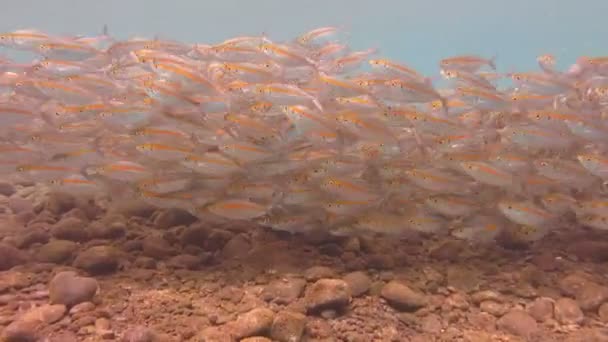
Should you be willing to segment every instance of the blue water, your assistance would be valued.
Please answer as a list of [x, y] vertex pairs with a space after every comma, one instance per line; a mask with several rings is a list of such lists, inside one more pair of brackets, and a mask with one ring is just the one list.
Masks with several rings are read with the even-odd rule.
[[471, 53], [498, 57], [497, 63], [502, 71], [525, 70], [536, 67], [535, 57], [540, 54], [551, 53], [558, 57], [558, 65], [565, 66], [573, 63], [579, 55], [608, 55], [608, 26], [605, 21], [608, 10], [608, 0], [466, 0], [450, 1], [428, 0], [309, 0], [305, 1], [265, 0], [222, 0], [218, 1], [192, 0], [111, 0], [99, 1], [71, 0], [37, 1], [33, 0], [5, 1], [0, 12], [0, 31], [8, 31], [20, 28], [36, 28], [54, 33], [95, 34], [107, 23], [112, 34], [120, 38], [155, 35], [190, 42], [217, 42], [233, 36], [265, 33], [278, 40], [290, 38], [301, 32], [318, 26], [344, 25], [352, 32], [351, 43], [356, 48], [378, 47], [384, 56], [403, 61], [427, 74], [437, 73], [437, 60], [449, 55]]

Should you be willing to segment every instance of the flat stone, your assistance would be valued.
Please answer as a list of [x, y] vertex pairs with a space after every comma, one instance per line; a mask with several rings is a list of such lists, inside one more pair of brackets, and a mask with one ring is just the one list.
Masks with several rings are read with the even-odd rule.
[[99, 286], [97, 282], [94, 278], [78, 276], [75, 272], [69, 271], [64, 271], [55, 275], [49, 284], [49, 294], [50, 302], [54, 304], [63, 304], [70, 307], [80, 303], [91, 301], [98, 290]]
[[113, 272], [118, 268], [119, 262], [119, 255], [116, 249], [111, 246], [97, 246], [91, 247], [79, 253], [73, 263], [74, 266], [85, 270], [92, 274], [101, 274]]
[[557, 321], [563, 324], [578, 324], [582, 322], [584, 318], [584, 314], [576, 301], [570, 298], [565, 297], [558, 299], [555, 303], [554, 310], [554, 314]]
[[58, 263], [65, 262], [73, 256], [79, 245], [75, 242], [67, 240], [52, 240], [47, 243], [41, 247], [35, 255], [36, 260], [43, 262]]
[[345, 275], [342, 279], [347, 283], [351, 294], [354, 298], [362, 295], [369, 291], [371, 284], [371, 279], [365, 272], [361, 271], [356, 271]]
[[344, 281], [340, 279], [320, 279], [313, 284], [307, 289], [305, 297], [308, 311], [313, 312], [319, 312], [328, 309], [342, 310], [349, 302], [351, 297], [349, 291], [348, 284]]
[[540, 330], [536, 321], [536, 320], [523, 310], [513, 309], [506, 314], [497, 321], [497, 327], [501, 330], [514, 335], [519, 336], [526, 338], [529, 338], [534, 335]]
[[381, 296], [387, 300], [391, 305], [400, 310], [410, 311], [419, 309], [427, 304], [427, 299], [425, 295], [413, 290], [405, 284], [393, 280], [386, 284], [381, 291]]
[[265, 308], [257, 308], [240, 315], [235, 322], [229, 323], [231, 331], [235, 334], [237, 338], [242, 338], [257, 335], [262, 335], [270, 331], [274, 317], [274, 313], [272, 310]]
[[275, 340], [281, 342], [300, 342], [306, 326], [306, 317], [304, 314], [287, 311], [281, 311], [275, 315], [270, 332], [270, 337]]

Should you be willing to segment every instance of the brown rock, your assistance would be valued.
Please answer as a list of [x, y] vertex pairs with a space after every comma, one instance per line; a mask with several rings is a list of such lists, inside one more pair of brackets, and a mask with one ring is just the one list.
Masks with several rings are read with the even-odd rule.
[[576, 241], [571, 243], [569, 247], [569, 251], [580, 259], [584, 261], [604, 262], [608, 260], [608, 242], [602, 241]]
[[325, 266], [312, 266], [304, 271], [304, 276], [306, 280], [311, 281], [315, 281], [324, 278], [331, 278], [335, 277], [336, 273], [332, 268]]
[[423, 317], [420, 323], [420, 327], [423, 332], [434, 334], [440, 333], [443, 328], [440, 317], [436, 314], [430, 314], [424, 317]]
[[503, 315], [507, 312], [509, 308], [506, 304], [500, 303], [495, 302], [495, 301], [488, 300], [480, 303], [480, 307], [481, 311], [486, 312], [493, 315], [497, 317], [499, 317]]
[[425, 295], [413, 290], [406, 285], [396, 281], [390, 281], [381, 289], [381, 296], [387, 300], [391, 305], [400, 310], [410, 311], [411, 310], [416, 310], [426, 305], [427, 299]]
[[238, 234], [230, 239], [223, 247], [221, 254], [223, 259], [243, 258], [247, 256], [251, 249], [251, 244], [247, 238], [242, 234]]
[[160, 229], [168, 229], [172, 227], [183, 225], [183, 226], [187, 226], [197, 221], [197, 218], [184, 209], [176, 208], [172, 208], [161, 211], [156, 217], [154, 221], [155, 226]]
[[157, 236], [149, 236], [144, 238], [142, 242], [142, 246], [143, 254], [146, 256], [157, 259], [162, 259], [172, 255], [174, 252], [170, 244], [166, 240], [161, 237]]
[[107, 246], [93, 246], [79, 253], [73, 264], [74, 266], [85, 270], [92, 274], [100, 274], [112, 272], [118, 268], [119, 262], [119, 254], [113, 247]]
[[598, 310], [598, 315], [601, 321], [604, 322], [608, 323], [608, 302], [601, 305]]
[[15, 266], [25, 263], [26, 259], [26, 254], [22, 251], [21, 251], [14, 247], [4, 243], [0, 243], [0, 271], [4, 271], [9, 269]]
[[578, 324], [582, 322], [584, 318], [584, 315], [582, 311], [576, 301], [570, 298], [563, 297], [559, 299], [555, 302], [554, 313], [555, 317], [557, 321], [563, 324]]
[[267, 301], [272, 301], [278, 304], [287, 304], [293, 302], [300, 297], [306, 285], [306, 280], [299, 278], [281, 278], [273, 281], [265, 287], [262, 293], [262, 298]]
[[590, 282], [590, 281], [587, 275], [578, 272], [570, 274], [563, 278], [558, 281], [558, 285], [563, 294], [568, 296], [575, 297], [579, 293], [583, 286]]
[[98, 290], [99, 286], [97, 282], [94, 278], [78, 276], [75, 272], [65, 271], [55, 275], [49, 284], [49, 296], [51, 304], [63, 304], [70, 307], [80, 303], [90, 301], [94, 296]]
[[68, 212], [76, 206], [76, 201], [74, 196], [70, 194], [66, 193], [58, 192], [52, 192], [47, 195], [45, 203], [43, 205], [44, 209], [47, 210], [57, 216], [61, 215]]
[[370, 288], [371, 284], [371, 280], [369, 276], [365, 272], [361, 271], [356, 271], [345, 275], [342, 279], [347, 283], [351, 294], [354, 298], [362, 295], [367, 292]]
[[15, 246], [19, 248], [27, 248], [33, 244], [38, 243], [43, 244], [49, 241], [50, 236], [47, 232], [40, 228], [32, 228], [20, 235], [15, 238]]
[[305, 299], [307, 306], [307, 310], [310, 312], [320, 312], [327, 309], [341, 310], [350, 302], [350, 295], [348, 285], [346, 282], [340, 279], [320, 279], [309, 287], [306, 292]]
[[2, 341], [12, 342], [33, 341], [37, 341], [39, 337], [39, 331], [44, 327], [57, 321], [62, 318], [66, 311], [66, 307], [63, 305], [57, 304], [59, 305], [45, 305], [31, 309], [19, 317], [3, 330]]
[[205, 241], [209, 234], [209, 229], [206, 227], [198, 224], [194, 224], [185, 228], [181, 233], [179, 238], [182, 245], [193, 245], [201, 247], [204, 246]]
[[126, 226], [124, 222], [117, 221], [111, 223], [105, 224], [101, 222], [95, 222], [89, 226], [89, 232], [91, 237], [99, 239], [116, 239], [121, 237], [126, 234]]
[[270, 335], [271, 338], [280, 342], [299, 342], [302, 338], [306, 324], [306, 316], [300, 313], [286, 311], [282, 311], [277, 313], [271, 326]]
[[274, 342], [270, 339], [262, 336], [253, 336], [255, 337], [250, 337], [242, 339], [238, 342]]
[[0, 195], [3, 195], [9, 197], [15, 193], [16, 191], [15, 187], [11, 184], [7, 182], [0, 182]]
[[541, 297], [536, 299], [526, 307], [528, 313], [539, 322], [543, 322], [549, 319], [553, 318], [554, 306], [554, 300], [550, 298], [545, 297]]
[[529, 338], [534, 335], [539, 331], [538, 325], [534, 318], [529, 315], [525, 311], [517, 309], [513, 309], [506, 314], [497, 321], [497, 327], [502, 330], [508, 333], [526, 338]]
[[587, 311], [595, 310], [603, 303], [608, 299], [608, 288], [594, 283], [589, 282], [583, 285], [580, 289], [576, 295], [576, 300], [581, 309]]
[[153, 330], [147, 327], [141, 326], [136, 326], [128, 329], [123, 335], [121, 342], [162, 342], [159, 335]]
[[90, 239], [89, 234], [87, 228], [88, 223], [80, 219], [73, 217], [68, 217], [62, 219], [58, 222], [51, 228], [51, 232], [52, 236], [58, 239], [67, 240], [78, 242], [84, 242]]
[[231, 332], [235, 334], [237, 338], [242, 338], [257, 335], [262, 335], [268, 332], [272, 325], [274, 317], [274, 313], [272, 310], [265, 308], [257, 308], [240, 315], [235, 322], [229, 323]]
[[187, 254], [181, 254], [171, 258], [167, 262], [167, 266], [174, 268], [180, 269], [184, 269], [195, 270], [200, 266], [202, 261], [201, 257]]
[[78, 244], [75, 242], [67, 240], [52, 240], [41, 247], [35, 255], [36, 259], [41, 262], [60, 263], [64, 262], [71, 258], [74, 254], [78, 247]]
[[482, 290], [484, 291], [479, 291], [472, 294], [471, 297], [471, 301], [476, 304], [478, 304], [484, 301], [490, 300], [496, 302], [501, 302], [505, 301], [501, 294], [495, 291], [489, 290]]

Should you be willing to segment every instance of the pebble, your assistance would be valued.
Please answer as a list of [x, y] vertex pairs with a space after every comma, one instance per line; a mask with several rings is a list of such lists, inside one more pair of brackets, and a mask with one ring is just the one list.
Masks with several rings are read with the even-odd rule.
[[126, 234], [126, 227], [125, 223], [121, 222], [114, 222], [106, 224], [99, 222], [93, 222], [89, 227], [89, 233], [92, 238], [103, 239], [116, 239], [121, 237]]
[[161, 211], [155, 218], [153, 223], [156, 228], [161, 229], [168, 229], [175, 226], [181, 226], [179, 225], [187, 226], [197, 221], [197, 218], [184, 209], [176, 208], [172, 208]]
[[471, 301], [475, 304], [480, 304], [481, 302], [490, 300], [496, 302], [504, 302], [504, 299], [501, 294], [495, 291], [491, 290], [485, 290], [477, 292], [476, 292], [471, 295]]
[[300, 313], [285, 311], [281, 311], [275, 315], [270, 331], [270, 337], [275, 340], [281, 342], [300, 342], [306, 326], [306, 316]]
[[426, 305], [427, 299], [425, 295], [413, 290], [408, 286], [397, 281], [393, 280], [386, 284], [382, 289], [380, 295], [388, 301], [395, 308], [406, 311], [416, 310]]
[[310, 312], [320, 312], [326, 309], [342, 310], [349, 302], [351, 297], [349, 291], [348, 284], [344, 281], [340, 279], [321, 279], [317, 281], [308, 288], [305, 295], [305, 299], [307, 310]]
[[441, 319], [438, 314], [430, 314], [424, 317], [423, 317], [420, 323], [420, 327], [423, 332], [429, 333], [433, 334], [440, 333], [443, 328], [442, 326]]
[[546, 297], [539, 297], [529, 304], [526, 309], [529, 314], [539, 322], [543, 322], [553, 318], [554, 308], [554, 300], [550, 298]]
[[153, 330], [147, 327], [141, 326], [135, 326], [127, 329], [124, 333], [121, 339], [121, 342], [162, 342], [158, 334]]
[[267, 308], [256, 308], [238, 316], [235, 322], [228, 323], [230, 327], [230, 331], [238, 338], [250, 337], [253, 336], [267, 333], [270, 329], [275, 315], [273, 311]]
[[11, 342], [33, 341], [37, 341], [39, 337], [39, 331], [46, 325], [54, 323], [62, 318], [66, 311], [66, 306], [59, 304], [55, 305], [45, 305], [33, 308], [18, 317], [10, 324], [5, 328], [2, 334], [2, 341]]
[[71, 258], [74, 254], [78, 247], [78, 244], [75, 242], [67, 240], [52, 240], [47, 243], [41, 247], [35, 255], [35, 257], [38, 261], [45, 262], [56, 263], [58, 264], [66, 261]]
[[99, 318], [95, 320], [95, 331], [97, 335], [104, 339], [113, 339], [114, 337], [114, 333], [111, 329], [111, 325], [109, 320], [106, 318]]
[[90, 239], [89, 233], [87, 227], [88, 223], [78, 218], [74, 217], [65, 217], [58, 222], [53, 225], [51, 229], [51, 235], [57, 239], [68, 240], [78, 242], [84, 242]]
[[369, 291], [371, 284], [371, 278], [365, 272], [361, 271], [356, 271], [347, 274], [342, 278], [348, 285], [350, 293], [353, 297], [357, 297], [362, 295]]
[[40, 228], [32, 228], [15, 238], [15, 246], [22, 249], [27, 248], [36, 243], [43, 244], [48, 242], [51, 236], [44, 229]]
[[234, 259], [243, 258], [247, 256], [251, 249], [251, 244], [247, 238], [242, 234], [238, 234], [230, 239], [227, 243], [223, 246], [221, 254], [222, 258], [226, 260], [229, 259]]
[[289, 278], [277, 279], [272, 281], [263, 289], [262, 298], [267, 301], [271, 301], [281, 305], [293, 302], [301, 296], [307, 283], [306, 280], [300, 278], [288, 277]]
[[95, 309], [95, 304], [91, 302], [87, 301], [74, 305], [74, 306], [70, 308], [69, 313], [72, 314], [77, 314], [82, 313], [89, 312]]
[[63, 304], [70, 307], [80, 303], [90, 301], [94, 296], [98, 290], [99, 286], [97, 282], [94, 278], [78, 276], [75, 272], [69, 271], [64, 271], [55, 275], [49, 284], [49, 294], [50, 302], [54, 304]]
[[6, 182], [0, 182], [0, 195], [6, 196], [8, 197], [14, 194], [16, 191], [15, 187], [10, 183]]
[[608, 302], [601, 305], [598, 310], [598, 315], [601, 321], [607, 323], [608, 323]]
[[584, 318], [584, 314], [576, 301], [570, 298], [564, 297], [559, 299], [555, 303], [554, 310], [554, 314], [557, 321], [565, 325], [570, 324], [578, 324], [582, 322]]
[[580, 289], [576, 295], [576, 300], [581, 309], [585, 311], [591, 311], [595, 310], [603, 303], [608, 299], [608, 287], [602, 286], [595, 283], [590, 282], [583, 285]]
[[168, 241], [163, 238], [159, 236], [148, 236], [142, 240], [142, 247], [143, 255], [156, 259], [163, 259], [174, 254], [174, 252], [171, 246]]
[[303, 273], [306, 280], [311, 281], [316, 281], [323, 278], [333, 278], [337, 275], [336, 274], [335, 270], [329, 267], [325, 266], [313, 266], [303, 271]]
[[497, 317], [503, 316], [509, 309], [509, 308], [506, 304], [500, 303], [491, 300], [487, 300], [480, 303], [480, 309], [481, 311], [486, 312], [493, 315]]
[[201, 257], [193, 255], [185, 254], [181, 254], [170, 258], [167, 262], [167, 266], [178, 269], [183, 269], [194, 270], [198, 269], [202, 261]]
[[581, 273], [577, 272], [568, 275], [558, 281], [558, 286], [564, 295], [574, 297], [578, 294], [585, 284], [586, 284], [590, 281], [588, 275]]
[[0, 271], [4, 271], [9, 269], [15, 266], [25, 263], [26, 259], [26, 253], [14, 247], [4, 243], [0, 243]]
[[530, 338], [538, 332], [539, 330], [538, 324], [534, 318], [524, 311], [519, 309], [513, 309], [506, 314], [497, 321], [497, 327], [502, 330], [508, 333], [526, 338]]
[[209, 229], [201, 225], [194, 224], [185, 228], [181, 233], [179, 237], [180, 243], [185, 246], [188, 245], [192, 245], [202, 247], [204, 244], [209, 234]]
[[92, 274], [102, 274], [112, 272], [118, 268], [119, 262], [119, 255], [116, 249], [110, 246], [97, 246], [91, 247], [79, 253], [73, 263], [73, 266], [83, 269]]
[[253, 336], [255, 337], [250, 337], [242, 339], [238, 342], [274, 342], [270, 339], [262, 336]]

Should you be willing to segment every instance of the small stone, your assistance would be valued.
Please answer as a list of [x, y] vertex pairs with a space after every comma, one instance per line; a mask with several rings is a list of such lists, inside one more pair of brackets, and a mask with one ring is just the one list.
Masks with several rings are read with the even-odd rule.
[[95, 309], [95, 304], [91, 302], [85, 301], [87, 302], [82, 302], [73, 306], [69, 311], [70, 314], [76, 314], [85, 312], [89, 312]]
[[137, 257], [133, 263], [133, 265], [140, 268], [149, 269], [154, 269], [156, 266], [156, 262], [153, 258], [141, 256]]
[[365, 272], [361, 271], [356, 271], [345, 275], [342, 279], [347, 283], [351, 294], [354, 298], [362, 295], [366, 293], [370, 289], [371, 283], [371, 279]]
[[51, 227], [51, 235], [57, 239], [68, 240], [78, 242], [83, 242], [88, 241], [90, 237], [87, 228], [87, 222], [77, 218], [73, 217], [67, 217], [62, 219]]
[[161, 211], [154, 220], [154, 224], [156, 228], [163, 229], [168, 229], [172, 227], [183, 225], [183, 226], [187, 226], [197, 221], [197, 217], [194, 216], [187, 211], [183, 209], [177, 208], [172, 208]]
[[61, 216], [62, 214], [66, 213], [72, 209], [76, 206], [76, 200], [74, 196], [70, 194], [66, 193], [58, 192], [50, 192], [47, 196], [44, 204], [44, 208], [53, 214], [57, 216]]
[[157, 259], [162, 259], [166, 257], [171, 256], [174, 252], [171, 246], [168, 241], [159, 236], [149, 236], [144, 238], [142, 242], [142, 246], [143, 254], [146, 256]]
[[250, 252], [251, 248], [251, 244], [247, 238], [242, 234], [238, 234], [230, 239], [223, 247], [221, 254], [223, 259], [229, 259], [244, 258]]
[[125, 235], [127, 229], [125, 223], [119, 221], [106, 224], [99, 222], [95, 222], [89, 226], [89, 233], [92, 238], [103, 239], [116, 239], [121, 237]]
[[429, 255], [433, 258], [440, 260], [454, 261], [458, 259], [459, 256], [462, 252], [465, 246], [461, 241], [453, 240], [448, 240], [431, 249]]
[[474, 304], [478, 304], [484, 301], [490, 300], [496, 302], [503, 302], [504, 300], [503, 298], [498, 292], [490, 290], [483, 290], [485, 291], [480, 291], [475, 293], [471, 295], [471, 299]]
[[584, 274], [576, 272], [568, 275], [558, 281], [558, 285], [563, 294], [568, 296], [575, 297], [580, 292], [584, 285], [590, 282], [589, 278]]
[[348, 285], [346, 282], [340, 279], [321, 279], [310, 286], [310, 288], [306, 290], [305, 300], [307, 304], [307, 310], [310, 312], [319, 312], [328, 309], [332, 309], [341, 310], [350, 302], [350, 295]]
[[480, 273], [473, 269], [465, 267], [455, 266], [448, 266], [446, 278], [448, 286], [455, 288], [464, 292], [469, 292], [475, 290], [479, 287], [480, 279]]
[[0, 271], [4, 271], [9, 269], [15, 266], [25, 263], [26, 259], [26, 254], [18, 249], [14, 247], [4, 243], [0, 243]]
[[267, 301], [272, 301], [280, 305], [292, 303], [293, 302], [300, 297], [306, 285], [306, 280], [299, 278], [284, 278], [274, 280], [265, 287], [262, 293], [262, 298]]
[[45, 326], [53, 323], [62, 318], [66, 311], [66, 307], [63, 305], [44, 305], [39, 307], [33, 308], [26, 312], [15, 320], [3, 330], [2, 341], [12, 342], [31, 341], [37, 341], [39, 336], [39, 331]]
[[141, 326], [136, 326], [126, 330], [122, 337], [121, 342], [161, 342], [159, 335], [153, 330], [147, 327]]
[[270, 336], [271, 338], [280, 342], [299, 342], [302, 338], [306, 324], [306, 316], [302, 314], [288, 311], [282, 311], [276, 314], [270, 330]]
[[526, 338], [529, 338], [534, 335], [539, 331], [538, 325], [534, 318], [529, 315], [525, 311], [517, 309], [513, 309], [506, 314], [497, 321], [498, 328], [508, 333]]
[[314, 266], [305, 270], [303, 274], [304, 274], [305, 279], [309, 281], [315, 281], [324, 278], [333, 278], [336, 274], [336, 273], [332, 268], [325, 266]]
[[38, 243], [43, 244], [48, 242], [51, 236], [47, 232], [40, 228], [34, 228], [16, 237], [15, 240], [15, 246], [19, 248], [27, 248], [33, 244]]
[[49, 284], [49, 294], [50, 302], [54, 304], [63, 304], [70, 307], [83, 302], [91, 301], [98, 290], [99, 286], [97, 282], [94, 278], [78, 276], [75, 272], [69, 271], [64, 271], [55, 275]]
[[11, 184], [7, 182], [0, 182], [0, 195], [3, 195], [9, 197], [15, 193], [16, 191], [15, 187]]
[[601, 305], [598, 310], [598, 315], [601, 321], [607, 323], [608, 323], [608, 302]]
[[274, 342], [270, 339], [262, 336], [253, 336], [255, 337], [250, 337], [242, 339], [238, 342]]
[[353, 237], [349, 237], [345, 239], [342, 243], [342, 248], [347, 252], [356, 252], [360, 251], [361, 247], [359, 238], [354, 236]]
[[503, 315], [508, 311], [508, 307], [507, 305], [490, 300], [487, 300], [480, 303], [480, 307], [481, 311], [486, 312], [493, 315], [497, 317], [499, 317]]
[[272, 310], [265, 308], [257, 308], [240, 315], [235, 322], [229, 323], [231, 332], [235, 334], [237, 338], [241, 338], [264, 334], [268, 332], [272, 325], [274, 317], [274, 313]]
[[43, 262], [57, 263], [58, 264], [66, 261], [71, 258], [77, 249], [79, 245], [75, 242], [67, 240], [51, 240], [51, 241], [42, 246], [35, 255], [37, 260]]
[[595, 310], [603, 303], [608, 299], [608, 288], [591, 282], [583, 285], [580, 289], [576, 295], [576, 300], [581, 309], [585, 311], [590, 311]]
[[576, 301], [570, 298], [564, 297], [559, 299], [555, 302], [554, 313], [556, 320], [561, 323], [566, 325], [569, 324], [578, 324], [582, 322], [584, 318], [584, 315], [582, 311]]
[[185, 228], [181, 233], [179, 238], [182, 245], [193, 245], [201, 247], [203, 246], [209, 234], [209, 229], [204, 226], [198, 225], [193, 224]]
[[443, 327], [441, 321], [440, 317], [436, 314], [430, 314], [422, 318], [422, 319], [420, 323], [421, 330], [424, 332], [433, 334], [440, 333]]
[[418, 309], [426, 305], [427, 301], [426, 296], [423, 294], [413, 290], [406, 285], [394, 280], [386, 284], [381, 291], [381, 296], [387, 300], [391, 305], [400, 310], [409, 311]]
[[114, 333], [111, 329], [111, 325], [109, 320], [106, 318], [102, 318], [95, 319], [95, 331], [97, 335], [104, 339], [113, 339], [114, 337]]
[[534, 318], [540, 322], [548, 321], [546, 320], [553, 318], [554, 306], [554, 300], [550, 298], [546, 297], [541, 297], [536, 299], [531, 303], [527, 306], [527, 312]]
[[573, 241], [569, 246], [569, 252], [573, 254], [583, 261], [587, 261], [602, 262], [608, 261], [608, 242], [602, 241]]
[[101, 245], [103, 246], [97, 246], [91, 247], [79, 253], [73, 263], [73, 266], [83, 269], [92, 274], [101, 274], [113, 272], [118, 268], [119, 260], [119, 254], [113, 247]]
[[78, 336], [74, 333], [69, 331], [60, 331], [62, 332], [52, 333], [50, 334], [45, 341], [46, 342], [79, 342]]
[[119, 214], [127, 218], [134, 217], [148, 218], [153, 214], [156, 209], [155, 207], [145, 201], [125, 200], [114, 206], [112, 208], [113, 213]]
[[195, 270], [201, 265], [202, 259], [198, 256], [191, 255], [187, 254], [182, 254], [173, 257], [167, 261], [167, 266], [172, 268], [183, 269]]

